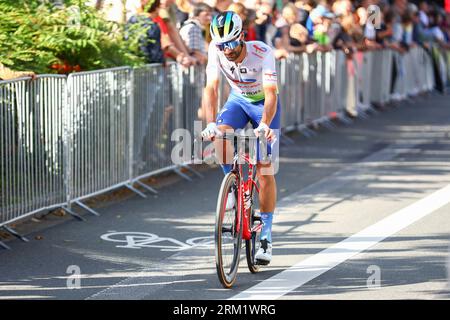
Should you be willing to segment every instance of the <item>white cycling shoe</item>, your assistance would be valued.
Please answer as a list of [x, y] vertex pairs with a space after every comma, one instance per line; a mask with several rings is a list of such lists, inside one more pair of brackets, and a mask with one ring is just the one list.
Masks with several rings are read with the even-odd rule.
[[265, 239], [261, 240], [261, 245], [257, 252], [255, 256], [256, 263], [260, 265], [267, 265], [271, 262], [272, 256], [272, 244]]
[[233, 192], [231, 192], [228, 194], [226, 206], [226, 211], [232, 210], [235, 206], [236, 202], [235, 196]]

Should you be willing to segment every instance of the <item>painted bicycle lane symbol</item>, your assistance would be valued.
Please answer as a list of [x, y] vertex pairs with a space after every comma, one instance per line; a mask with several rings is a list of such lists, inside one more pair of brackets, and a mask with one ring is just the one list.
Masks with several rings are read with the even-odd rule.
[[119, 248], [137, 249], [148, 248], [157, 248], [163, 251], [182, 251], [196, 247], [199, 248], [210, 248], [214, 243], [214, 236], [206, 237], [198, 237], [189, 239], [183, 242], [173, 238], [164, 237], [160, 237], [156, 234], [140, 232], [110, 232], [101, 236], [101, 239], [110, 242], [121, 243], [121, 245], [115, 245]]

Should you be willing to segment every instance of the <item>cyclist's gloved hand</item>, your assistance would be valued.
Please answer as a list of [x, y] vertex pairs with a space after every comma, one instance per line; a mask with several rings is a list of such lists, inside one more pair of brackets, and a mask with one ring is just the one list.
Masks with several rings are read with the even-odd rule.
[[255, 135], [259, 138], [260, 134], [264, 134], [264, 137], [268, 140], [266, 141], [272, 142], [276, 141], [276, 136], [275, 132], [271, 129], [270, 129], [268, 125], [262, 122], [261, 121], [259, 125], [254, 131]]
[[207, 125], [207, 126], [202, 132], [201, 134], [203, 138], [210, 139], [214, 138], [216, 136], [222, 136], [222, 133], [218, 128], [215, 122], [212, 122]]

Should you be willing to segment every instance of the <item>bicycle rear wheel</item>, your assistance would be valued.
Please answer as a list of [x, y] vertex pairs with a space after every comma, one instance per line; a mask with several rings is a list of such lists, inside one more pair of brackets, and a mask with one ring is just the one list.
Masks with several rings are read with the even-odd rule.
[[[236, 279], [240, 258], [240, 253], [242, 241], [242, 219], [237, 219], [239, 214], [238, 195], [238, 185], [237, 176], [231, 172], [225, 176], [220, 189], [216, 212], [215, 237], [216, 269], [220, 281], [225, 288], [230, 288], [234, 283]], [[233, 209], [227, 211], [226, 207], [228, 196], [234, 195], [236, 201]], [[239, 226], [236, 225], [238, 220], [240, 221]]]

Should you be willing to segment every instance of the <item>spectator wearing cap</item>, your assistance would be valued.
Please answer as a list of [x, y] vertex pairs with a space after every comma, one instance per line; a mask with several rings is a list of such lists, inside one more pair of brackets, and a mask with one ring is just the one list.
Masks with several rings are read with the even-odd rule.
[[332, 42], [333, 40], [331, 36], [332, 32], [332, 24], [335, 18], [335, 15], [329, 11], [323, 11], [315, 20], [313, 31], [313, 39], [318, 45], [316, 49], [318, 51], [324, 52], [332, 50]]
[[319, 0], [317, 5], [310, 13], [308, 19], [306, 23], [306, 27], [308, 31], [310, 36], [312, 37], [314, 36], [315, 26], [322, 25], [323, 20], [321, 19], [330, 13], [331, 7], [334, 1], [330, 0]]
[[193, 6], [192, 17], [184, 23], [183, 27], [180, 29], [180, 33], [181, 37], [185, 43], [189, 50], [190, 54], [198, 60], [202, 64], [206, 64], [207, 60], [207, 50], [206, 52], [207, 45], [204, 34], [204, 32], [211, 21], [212, 9], [210, 6], [204, 3], [198, 3]]

